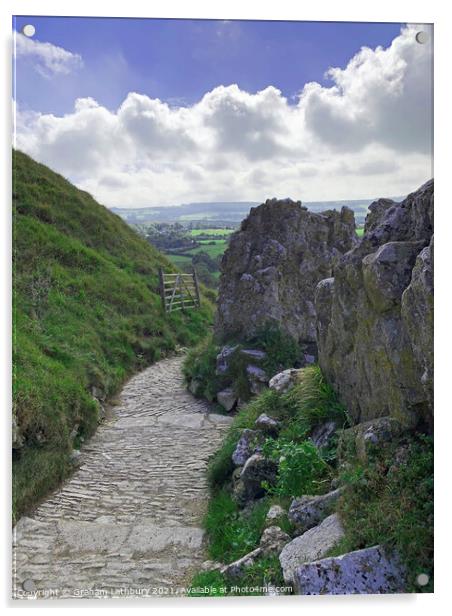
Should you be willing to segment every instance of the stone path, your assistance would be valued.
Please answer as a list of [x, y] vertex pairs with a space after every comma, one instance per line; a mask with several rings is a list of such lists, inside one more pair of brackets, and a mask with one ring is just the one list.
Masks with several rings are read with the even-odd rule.
[[112, 417], [100, 426], [93, 438], [83, 447], [80, 468], [59, 490], [38, 507], [31, 517], [22, 517], [14, 531], [13, 566], [13, 593], [15, 597], [104, 597], [172, 595], [182, 592], [205, 557], [203, 531], [200, 526], [207, 499], [206, 469], [208, 457], [218, 448], [231, 418], [211, 413], [205, 403], [194, 398], [184, 389], [181, 373], [181, 357], [160, 361], [132, 378], [125, 386]]

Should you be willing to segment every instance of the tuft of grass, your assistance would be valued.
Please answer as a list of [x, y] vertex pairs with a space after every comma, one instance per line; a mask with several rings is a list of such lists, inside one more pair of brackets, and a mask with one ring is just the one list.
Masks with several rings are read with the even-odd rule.
[[228, 595], [228, 583], [224, 576], [218, 571], [206, 571], [197, 573], [193, 578], [190, 587], [187, 592], [188, 597], [218, 597]]
[[98, 407], [91, 394], [93, 386], [112, 396], [128, 376], [181, 346], [192, 346], [203, 337], [212, 320], [213, 307], [204, 298], [201, 309], [164, 315], [158, 291], [158, 267], [174, 270], [169, 261], [116, 216], [100, 205], [87, 193], [78, 189], [59, 175], [20, 152], [13, 151], [13, 411], [23, 442], [13, 455], [13, 516], [15, 520], [32, 507], [70, 472], [69, 457], [72, 448], [94, 433], [98, 420]]
[[204, 525], [209, 541], [208, 553], [212, 559], [227, 563], [232, 562], [253, 550], [258, 544], [265, 525], [265, 518], [269, 508], [269, 502], [266, 498], [256, 502], [250, 512], [245, 513], [238, 510], [238, 506], [226, 490], [220, 490], [210, 499], [207, 513], [204, 519]]
[[[408, 590], [414, 592], [433, 592], [433, 442], [430, 436], [417, 435], [403, 438], [379, 448], [366, 466], [353, 459], [347, 460], [348, 466], [341, 476], [345, 491], [339, 503], [339, 511], [345, 530], [345, 537], [331, 555], [381, 544], [390, 551], [395, 550], [408, 570]], [[416, 577], [425, 572], [430, 578], [430, 583], [422, 588], [416, 584]], [[402, 460], [397, 464], [397, 456], [400, 451], [404, 452]]]

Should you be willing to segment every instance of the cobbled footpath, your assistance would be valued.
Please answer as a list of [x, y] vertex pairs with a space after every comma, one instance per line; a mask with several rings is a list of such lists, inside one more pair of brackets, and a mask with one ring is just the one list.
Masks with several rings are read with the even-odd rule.
[[114, 597], [182, 595], [194, 572], [206, 557], [204, 533], [200, 525], [208, 499], [206, 472], [208, 458], [219, 447], [231, 418], [210, 412], [207, 404], [194, 398], [184, 389], [181, 371], [182, 357], [162, 360], [133, 377], [125, 386], [111, 416], [99, 427], [95, 435], [82, 449], [79, 468], [63, 486], [38, 507], [31, 516], [21, 518], [13, 532], [13, 597], [20, 598]]

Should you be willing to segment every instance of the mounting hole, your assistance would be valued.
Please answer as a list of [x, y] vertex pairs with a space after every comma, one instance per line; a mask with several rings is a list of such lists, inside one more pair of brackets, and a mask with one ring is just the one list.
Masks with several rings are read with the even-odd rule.
[[25, 592], [32, 592], [36, 589], [34, 581], [31, 579], [27, 579], [23, 582], [22, 587]]
[[428, 41], [428, 37], [427, 32], [423, 31], [419, 31], [416, 35], [416, 41], [420, 44], [424, 44]]
[[25, 36], [29, 37], [33, 37], [36, 31], [35, 27], [31, 24], [27, 24], [22, 28], [22, 32]]
[[429, 582], [430, 579], [428, 574], [422, 573], [418, 575], [416, 579], [418, 585], [421, 586], [426, 586]]

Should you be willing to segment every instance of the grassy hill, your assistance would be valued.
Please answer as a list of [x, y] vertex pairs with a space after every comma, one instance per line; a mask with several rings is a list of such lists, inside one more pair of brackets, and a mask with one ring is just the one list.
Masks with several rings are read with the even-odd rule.
[[15, 447], [13, 451], [13, 505], [15, 518], [25, 512], [54, 487], [70, 472], [70, 452], [95, 430], [98, 420], [99, 406], [92, 394], [95, 387], [107, 396], [113, 395], [130, 374], [165, 355], [178, 345], [191, 345], [203, 336], [212, 316], [212, 306], [204, 299], [201, 310], [164, 316], [158, 293], [158, 266], [173, 269], [169, 261], [136, 233], [119, 217], [100, 205], [87, 193], [77, 189], [62, 177], [17, 150], [13, 155], [13, 214], [14, 218], [13, 257], [14, 286], [13, 297], [14, 336], [13, 342], [14, 380], [13, 386]]

